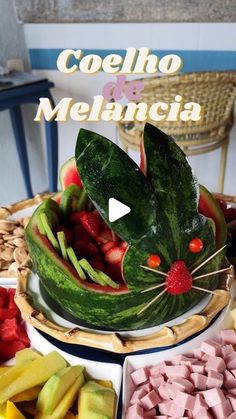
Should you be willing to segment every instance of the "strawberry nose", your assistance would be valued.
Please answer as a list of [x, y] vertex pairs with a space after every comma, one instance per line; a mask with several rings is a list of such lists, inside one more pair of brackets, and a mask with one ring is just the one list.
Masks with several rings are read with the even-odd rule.
[[166, 279], [166, 291], [173, 295], [178, 295], [183, 294], [189, 292], [192, 288], [192, 284], [193, 280], [191, 275], [184, 261], [182, 260], [176, 260], [172, 265], [167, 275], [168, 275]]

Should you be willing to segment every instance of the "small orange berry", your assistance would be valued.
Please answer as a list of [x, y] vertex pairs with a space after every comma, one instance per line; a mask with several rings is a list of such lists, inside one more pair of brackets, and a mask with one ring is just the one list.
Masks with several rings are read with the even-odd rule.
[[150, 268], [156, 268], [161, 264], [161, 260], [159, 255], [155, 254], [151, 254], [148, 258], [147, 263]]
[[191, 253], [197, 253], [201, 252], [201, 251], [203, 248], [203, 243], [201, 239], [199, 238], [196, 238], [192, 239], [189, 243], [189, 249]]

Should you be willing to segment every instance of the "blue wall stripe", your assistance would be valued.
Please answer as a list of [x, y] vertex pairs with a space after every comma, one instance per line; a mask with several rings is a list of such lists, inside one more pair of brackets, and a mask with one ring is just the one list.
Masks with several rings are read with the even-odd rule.
[[[152, 50], [152, 53], [156, 54], [160, 58], [167, 54], [173, 53], [179, 55], [183, 60], [182, 72], [214, 71], [229, 70], [236, 70], [236, 51], [211, 51], [181, 50]], [[43, 70], [56, 70], [57, 68], [56, 64], [58, 55], [64, 49], [48, 49], [30, 49], [29, 51], [32, 69]], [[119, 54], [124, 58], [126, 51], [124, 50], [83, 49], [84, 55], [91, 54], [97, 54], [103, 58], [107, 55], [113, 53]]]

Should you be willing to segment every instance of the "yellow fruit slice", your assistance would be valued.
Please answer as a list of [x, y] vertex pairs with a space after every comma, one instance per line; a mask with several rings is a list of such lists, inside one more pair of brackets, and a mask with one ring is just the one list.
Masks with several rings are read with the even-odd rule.
[[7, 401], [6, 414], [6, 419], [26, 419], [24, 415], [20, 412], [14, 404], [13, 402], [9, 401]]

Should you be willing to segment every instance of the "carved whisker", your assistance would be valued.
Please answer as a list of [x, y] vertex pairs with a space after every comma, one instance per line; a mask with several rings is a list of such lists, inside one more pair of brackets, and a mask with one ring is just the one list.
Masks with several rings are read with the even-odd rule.
[[210, 290], [195, 286], [192, 286], [192, 289], [194, 289], [204, 292], [215, 295], [219, 295], [215, 292]]
[[141, 268], [142, 266], [142, 268], [156, 273], [160, 275], [167, 276], [165, 277], [169, 276], [165, 273], [161, 271], [151, 268], [147, 267], [149, 266], [140, 265]]
[[163, 284], [159, 284], [155, 286], [149, 288], [142, 291], [141, 292], [141, 293], [145, 293], [156, 289], [162, 287], [166, 285], [166, 283], [161, 283]]
[[230, 269], [230, 267], [229, 267], [219, 270], [213, 272], [207, 273], [203, 275], [198, 276], [193, 278], [194, 281], [200, 279], [204, 278], [205, 277], [211, 276], [218, 273], [224, 272]]
[[147, 304], [138, 312], [138, 316], [139, 315], [143, 312], [155, 302], [167, 291], [165, 290], [162, 291], [162, 292], [155, 297]]
[[212, 255], [204, 261], [197, 267], [191, 272], [191, 275], [193, 275], [193, 273], [194, 273], [207, 263], [223, 250], [227, 245], [225, 245], [222, 247]]

